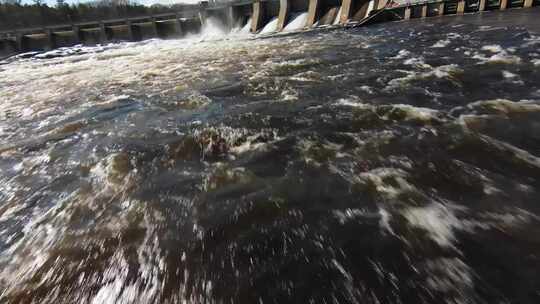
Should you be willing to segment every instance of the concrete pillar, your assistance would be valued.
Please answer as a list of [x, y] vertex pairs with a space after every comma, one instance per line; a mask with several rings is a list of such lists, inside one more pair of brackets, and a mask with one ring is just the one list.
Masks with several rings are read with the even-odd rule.
[[231, 5], [225, 8], [227, 26], [229, 31], [230, 31], [234, 28], [235, 24], [235, 20], [234, 7]]
[[360, 20], [367, 16], [367, 10], [369, 6], [369, 0], [364, 1], [362, 0], [343, 0], [342, 2], [340, 19], [340, 23], [343, 24], [347, 23], [347, 21], [351, 19], [356, 20]]
[[127, 27], [128, 37], [128, 38], [130, 41], [134, 41], [135, 39], [133, 32], [133, 26], [131, 21], [130, 20], [126, 20], [125, 22]]
[[477, 10], [481, 11], [485, 11], [486, 9], [486, 0], [480, 0], [479, 5], [479, 9]]
[[252, 33], [256, 33], [263, 25], [262, 23], [264, 18], [263, 18], [265, 14], [264, 7], [263, 3], [261, 1], [257, 1], [252, 3], [252, 12], [251, 27], [250, 29]]
[[338, 15], [339, 11], [339, 7], [331, 7], [323, 16], [321, 13], [321, 17], [318, 19], [317, 24], [320, 25], [333, 25]]
[[[368, 16], [368, 10], [370, 2], [369, 0], [367, 1], [362, 1], [356, 0], [356, 3], [360, 5], [360, 8], [354, 12], [352, 13], [354, 13], [351, 18], [352, 19], [356, 21], [362, 20], [364, 18]], [[359, 2], [363, 2], [364, 3], [359, 3]]]
[[350, 19], [352, 12], [353, 8], [353, 4], [354, 0], [343, 0], [342, 2], [340, 19], [340, 24], [345, 24]]
[[500, 0], [500, 10], [503, 10], [507, 9], [508, 1], [509, 0]]
[[180, 36], [182, 35], [182, 28], [181, 17], [179, 13], [176, 13], [175, 16], [175, 30], [177, 35]]
[[50, 50], [55, 48], [54, 34], [52, 30], [53, 29], [49, 29], [45, 28], [44, 31], [46, 36], [47, 42], [47, 44], [46, 49]]
[[463, 15], [465, 11], [465, 0], [461, 0], [459, 2], [458, 0], [457, 8], [457, 12], [455, 12], [459, 15]]
[[106, 31], [106, 27], [104, 22], [100, 22], [99, 24], [100, 32], [100, 43], [104, 43], [108, 41], [107, 33]]
[[405, 9], [404, 16], [404, 20], [409, 20], [411, 17], [411, 11], [412, 13], [411, 7], [406, 7]]
[[376, 6], [373, 7], [376, 9], [381, 9], [385, 8], [388, 3], [388, 0], [378, 0], [378, 2]]
[[317, 20], [319, 16], [319, 9], [321, 0], [309, 0], [308, 13], [308, 15], [306, 23], [306, 27], [312, 27]]
[[17, 32], [16, 35], [16, 47], [18, 52], [24, 52], [26, 51], [25, 42], [25, 37], [23, 33], [21, 32]]
[[428, 17], [427, 16], [428, 9], [428, 5], [426, 4], [425, 3], [422, 7], [421, 13], [421, 17], [424, 18]]
[[204, 26], [206, 23], [207, 16], [206, 9], [205, 9], [201, 11], [198, 12], [200, 13], [198, 13], [201, 25], [202, 26]]
[[289, 0], [280, 0], [280, 7], [278, 17], [277, 31], [282, 31], [285, 26], [286, 26], [288, 19], [289, 15], [290, 5]]
[[201, 25], [202, 28], [206, 23], [207, 19], [207, 10], [209, 3], [210, 2], [204, 1], [200, 1], [199, 4], [199, 13], [198, 13]]
[[72, 25], [72, 31], [74, 36], [77, 43], [83, 43], [84, 38], [81, 31], [79, 26], [75, 25]]
[[151, 17], [151, 20], [150, 20], [152, 28], [153, 35], [154, 37], [158, 37], [158, 25], [155, 17]]
[[439, 16], [443, 16], [445, 12], [445, 4], [446, 3], [442, 2], [440, 4], [439, 2], [438, 10], [438, 14]]
[[532, 7], [533, 3], [533, 0], [525, 0], [523, 6], [523, 7], [527, 8]]
[[373, 0], [373, 3], [372, 10], [377, 10], [379, 5], [379, 0]]

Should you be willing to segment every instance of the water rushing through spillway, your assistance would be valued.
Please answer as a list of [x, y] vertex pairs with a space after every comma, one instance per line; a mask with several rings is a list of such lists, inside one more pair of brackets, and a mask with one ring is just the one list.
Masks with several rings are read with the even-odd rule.
[[265, 39], [227, 38], [217, 41], [183, 40], [130, 43], [72, 50], [70, 55], [47, 59], [23, 58], [0, 65], [0, 303], [519, 303], [540, 303], [540, 28], [536, 9], [386, 24], [366, 28], [318, 32]]

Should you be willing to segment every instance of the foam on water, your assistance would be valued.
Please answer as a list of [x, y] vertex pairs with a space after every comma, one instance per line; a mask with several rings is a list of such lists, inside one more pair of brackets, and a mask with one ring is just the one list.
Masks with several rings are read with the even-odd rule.
[[411, 53], [407, 50], [404, 49], [400, 50], [396, 56], [390, 58], [393, 59], [402, 59], [407, 57], [410, 56]]
[[503, 51], [502, 47], [499, 45], [486, 45], [481, 47], [482, 50], [488, 51], [492, 53], [499, 53]]
[[411, 71], [399, 71], [406, 74], [405, 76], [393, 79], [389, 81], [384, 90], [393, 90], [408, 86], [411, 83], [416, 80], [422, 79], [435, 78], [442, 79], [446, 79], [453, 82], [454, 81], [454, 75], [458, 75], [464, 71], [454, 64], [432, 67], [426, 64], [420, 59], [413, 58], [415, 59], [407, 60], [404, 62], [412, 64], [420, 68], [427, 69], [428, 71], [417, 72]]
[[523, 61], [519, 56], [512, 54], [516, 50], [511, 48], [504, 49], [499, 45], [486, 45], [481, 48], [482, 51], [487, 52], [487, 54], [484, 54], [476, 52], [473, 58], [480, 60], [480, 64], [519, 64]]
[[444, 40], [440, 40], [435, 43], [432, 47], [433, 48], [443, 48], [448, 46], [451, 42], [450, 40], [446, 39]]
[[461, 227], [460, 221], [456, 217], [452, 211], [446, 206], [440, 203], [433, 203], [426, 207], [412, 208], [405, 211], [404, 214], [410, 225], [424, 229], [434, 241], [443, 247], [452, 247], [456, 239], [455, 238], [453, 231]]

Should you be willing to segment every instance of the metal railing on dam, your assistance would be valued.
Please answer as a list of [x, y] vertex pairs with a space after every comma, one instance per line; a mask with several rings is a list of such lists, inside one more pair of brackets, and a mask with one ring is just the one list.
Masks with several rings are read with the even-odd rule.
[[223, 26], [230, 29], [237, 26], [249, 26], [251, 33], [258, 33], [269, 21], [277, 19], [276, 32], [282, 31], [295, 13], [308, 12], [305, 28], [336, 24], [345, 25], [363, 24], [367, 21], [372, 22], [403, 20], [455, 14], [458, 15], [471, 12], [479, 12], [496, 9], [501, 10], [517, 7], [526, 8], [539, 5], [540, 0], [451, 0], [419, 2], [400, 4], [386, 0], [241, 0], [237, 1], [215, 2], [201, 6], [198, 10], [185, 11], [140, 17], [58, 25], [39, 28], [20, 29], [15, 31], [0, 32], [0, 57], [28, 51], [39, 51], [80, 44], [89, 45], [114, 41], [135, 41], [158, 37], [158, 38], [181, 37], [185, 35], [198, 33], [209, 17], [221, 22]]

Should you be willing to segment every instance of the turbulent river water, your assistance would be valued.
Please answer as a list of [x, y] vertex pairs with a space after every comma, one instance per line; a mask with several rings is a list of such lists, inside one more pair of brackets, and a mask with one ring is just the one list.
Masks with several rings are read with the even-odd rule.
[[523, 303], [540, 303], [540, 9], [532, 9], [382, 24], [358, 29], [321, 31], [263, 39], [229, 37], [216, 41], [185, 40], [126, 43], [100, 47], [64, 49], [51, 54], [5, 61], [0, 67], [0, 303]]

